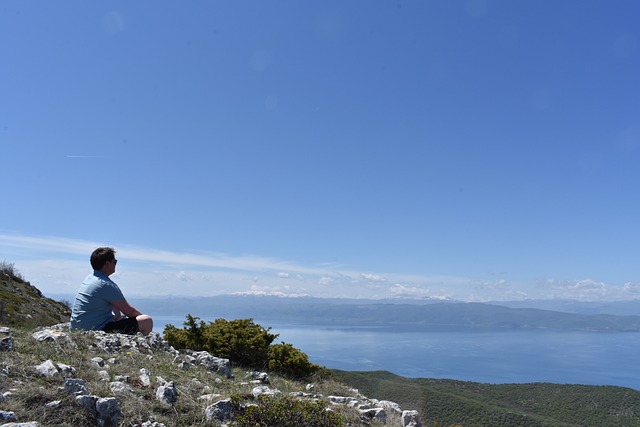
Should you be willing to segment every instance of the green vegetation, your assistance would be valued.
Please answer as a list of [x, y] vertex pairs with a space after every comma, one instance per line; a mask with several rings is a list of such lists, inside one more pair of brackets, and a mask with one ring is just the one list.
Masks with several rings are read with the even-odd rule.
[[[108, 353], [97, 347], [91, 333], [77, 331], [68, 333], [71, 343], [65, 340], [38, 342], [31, 337], [32, 328], [13, 328], [14, 349], [0, 353], [0, 396], [9, 391], [11, 395], [4, 399], [0, 398], [0, 410], [14, 412], [21, 422], [36, 421], [44, 426], [65, 425], [82, 426], [95, 425], [95, 421], [75, 400], [75, 395], [64, 391], [65, 375], [47, 377], [37, 374], [34, 367], [46, 360], [71, 366], [77, 370], [72, 377], [83, 379], [90, 393], [101, 397], [116, 396], [123, 414], [118, 426], [137, 426], [147, 421], [156, 421], [167, 426], [221, 426], [220, 422], [206, 419], [205, 408], [220, 399], [234, 399], [236, 404], [252, 408], [241, 418], [237, 427], [251, 419], [257, 422], [251, 426], [273, 426], [279, 424], [259, 424], [260, 420], [271, 420], [277, 417], [308, 420], [310, 424], [280, 424], [285, 427], [291, 425], [327, 427], [341, 426], [340, 420], [350, 421], [354, 427], [359, 425], [357, 412], [349, 408], [334, 408], [333, 415], [325, 415], [318, 410], [330, 405], [323, 396], [336, 395], [353, 396], [353, 391], [341, 382], [329, 379], [316, 379], [314, 392], [319, 398], [318, 403], [294, 403], [287, 395], [304, 393], [307, 382], [296, 381], [270, 373], [270, 389], [280, 391], [273, 400], [253, 398], [251, 392], [255, 385], [250, 382], [252, 371], [234, 367], [233, 371], [235, 378], [226, 378], [197, 365], [186, 369], [174, 362], [175, 354], [157, 349], [151, 354], [124, 349], [116, 353]], [[158, 401], [155, 394], [158, 376], [174, 383], [179, 391], [178, 400], [171, 406]], [[128, 391], [114, 392], [109, 385], [119, 378], [127, 378]], [[152, 386], [146, 386], [138, 380], [141, 367], [150, 371]], [[91, 360], [98, 357], [108, 363], [100, 368]], [[370, 427], [383, 427], [382, 422], [372, 421]], [[212, 399], [202, 399], [208, 395], [220, 396]], [[101, 369], [107, 372], [106, 378], [100, 374]], [[52, 402], [60, 403], [46, 406]]]
[[20, 281], [24, 281], [24, 279], [17, 269], [16, 268], [14, 263], [11, 263], [4, 260], [0, 262], [0, 273], [2, 273], [8, 276], [14, 280]]
[[68, 306], [63, 303], [44, 297], [40, 291], [25, 280], [12, 263], [1, 261], [0, 266], [0, 325], [11, 326], [27, 326], [34, 327], [38, 325], [51, 325], [69, 321], [70, 311]]
[[172, 325], [167, 325], [164, 330], [164, 337], [173, 347], [181, 349], [187, 348], [195, 350], [205, 350], [220, 357], [229, 359], [240, 365], [259, 369], [263, 368], [269, 352], [269, 346], [278, 335], [268, 333], [269, 329], [265, 329], [261, 326], [254, 323], [252, 319], [240, 319], [228, 321], [224, 319], [217, 319], [213, 322], [206, 323], [188, 314], [187, 319], [184, 323], [184, 329], [178, 329]]
[[267, 366], [269, 371], [276, 372], [290, 378], [307, 378], [311, 376], [325, 371], [323, 367], [310, 363], [306, 354], [290, 344], [284, 342], [280, 344], [274, 344], [270, 346]]
[[327, 411], [326, 405], [320, 401], [299, 400], [291, 397], [275, 397], [261, 396], [258, 400], [258, 405], [247, 407], [230, 425], [234, 427], [269, 427], [273, 426], [284, 427], [341, 427], [345, 425], [345, 421], [344, 417], [337, 413], [332, 411]]
[[517, 384], [485, 384], [460, 381], [418, 378], [414, 379], [401, 377], [385, 371], [369, 372], [331, 371], [341, 379], [359, 389], [363, 394], [397, 402], [401, 407], [414, 408], [421, 412], [425, 427], [446, 426], [459, 424], [465, 427], [496, 426], [512, 427], [521, 426], [588, 426], [607, 427], [640, 426], [640, 391], [622, 387], [606, 386], [565, 385], [545, 383]]
[[229, 321], [224, 319], [217, 319], [212, 322], [206, 323], [197, 317], [188, 314], [183, 328], [179, 329], [170, 324], [164, 328], [164, 337], [171, 346], [180, 349], [205, 350], [219, 357], [226, 358], [240, 366], [256, 369], [266, 369], [294, 379], [303, 379], [320, 372], [324, 368], [309, 362], [307, 355], [289, 344], [271, 344], [279, 335], [269, 333], [270, 329], [254, 323], [252, 319], [237, 319]]

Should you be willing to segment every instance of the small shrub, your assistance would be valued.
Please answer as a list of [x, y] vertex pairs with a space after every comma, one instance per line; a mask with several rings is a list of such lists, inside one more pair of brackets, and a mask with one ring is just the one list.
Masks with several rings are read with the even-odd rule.
[[200, 319], [187, 314], [187, 320], [183, 323], [184, 325], [183, 329], [179, 329], [170, 324], [166, 325], [164, 331], [164, 339], [171, 345], [178, 349], [209, 350], [206, 346], [203, 339], [203, 332], [206, 326], [204, 321], [197, 321]]
[[166, 325], [164, 331], [164, 339], [175, 348], [181, 349], [206, 350], [218, 357], [227, 358], [241, 366], [257, 369], [267, 369], [292, 379], [304, 379], [320, 374], [326, 370], [324, 367], [310, 363], [306, 354], [288, 343], [271, 344], [279, 335], [269, 333], [271, 328], [266, 328], [254, 323], [252, 319], [240, 319], [229, 321], [222, 319], [217, 319], [213, 322], [206, 323], [197, 317], [187, 315], [183, 328], [179, 329], [172, 325]]
[[24, 279], [19, 271], [15, 268], [15, 264], [2, 260], [4, 261], [0, 261], [0, 272], [1, 272], [9, 276], [15, 280], [23, 281]]
[[163, 336], [168, 343], [176, 348], [189, 348], [195, 350], [205, 350], [218, 357], [227, 358], [238, 365], [259, 369], [264, 368], [269, 356], [269, 346], [279, 335], [269, 333], [270, 328], [266, 329], [259, 325], [254, 323], [252, 319], [239, 319], [228, 321], [224, 319], [217, 319], [213, 322], [206, 323], [198, 318], [188, 315], [182, 330], [172, 325], [166, 325]]
[[305, 353], [294, 347], [290, 344], [284, 343], [271, 345], [269, 350], [268, 369], [281, 374], [287, 377], [297, 379], [307, 378], [321, 370], [322, 367], [309, 362], [308, 357]]
[[238, 416], [230, 424], [230, 426], [237, 427], [269, 427], [273, 426], [284, 427], [341, 427], [346, 425], [344, 418], [340, 415], [327, 409], [324, 403], [316, 401], [299, 400], [289, 397], [274, 397], [260, 396], [257, 406], [249, 406]]

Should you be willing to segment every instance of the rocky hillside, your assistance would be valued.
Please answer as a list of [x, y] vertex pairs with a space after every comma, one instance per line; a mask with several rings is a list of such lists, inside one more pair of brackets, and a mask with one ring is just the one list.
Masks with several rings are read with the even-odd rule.
[[386, 371], [368, 372], [344, 371], [333, 371], [342, 379], [365, 394], [374, 393], [378, 399], [386, 399], [394, 401], [400, 405], [417, 409], [421, 413], [423, 426], [506, 427], [640, 427], [640, 391], [624, 387], [542, 383], [516, 384], [487, 384], [443, 379], [409, 378], [398, 376]]
[[69, 321], [70, 309], [65, 303], [53, 300], [44, 296], [38, 289], [22, 278], [13, 265], [6, 262], [0, 262], [0, 324], [8, 326], [45, 325], [51, 325]]
[[83, 331], [70, 332], [68, 326], [70, 311], [66, 304], [44, 297], [40, 291], [25, 281], [11, 264], [2, 263], [0, 271], [0, 425], [29, 427], [63, 425], [84, 426], [227, 426], [246, 427], [277, 425], [281, 427], [398, 426], [421, 426], [417, 411], [404, 411], [396, 403], [368, 398], [333, 377], [326, 371], [320, 376], [301, 381], [239, 367], [232, 367], [229, 360], [220, 358], [205, 351], [175, 350], [155, 332], [146, 337]]
[[0, 327], [0, 424], [36, 427], [59, 425], [86, 426], [233, 426], [328, 427], [351, 426], [421, 426], [417, 411], [404, 411], [395, 403], [367, 398], [343, 383], [327, 377], [303, 382], [231, 366], [229, 360], [216, 357], [204, 351], [174, 350], [157, 334], [130, 336], [100, 332], [69, 332], [67, 323], [31, 330]]

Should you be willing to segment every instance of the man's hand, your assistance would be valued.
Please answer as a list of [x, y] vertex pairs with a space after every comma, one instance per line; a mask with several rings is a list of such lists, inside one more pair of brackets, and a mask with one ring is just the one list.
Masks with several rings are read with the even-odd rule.
[[[122, 300], [118, 301], [114, 301], [113, 304], [114, 308], [114, 312], [118, 313], [122, 319], [122, 313], [128, 317], [136, 317], [142, 314], [136, 309], [130, 305], [128, 303], [126, 300]], [[118, 318], [116, 314], [116, 321], [120, 318]]]

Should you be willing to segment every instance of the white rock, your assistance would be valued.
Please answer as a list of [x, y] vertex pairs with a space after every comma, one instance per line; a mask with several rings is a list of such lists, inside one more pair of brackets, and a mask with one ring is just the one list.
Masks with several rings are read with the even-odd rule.
[[41, 375], [47, 377], [51, 377], [59, 375], [59, 373], [56, 367], [51, 360], [46, 360], [46, 361], [35, 367], [36, 371]]

